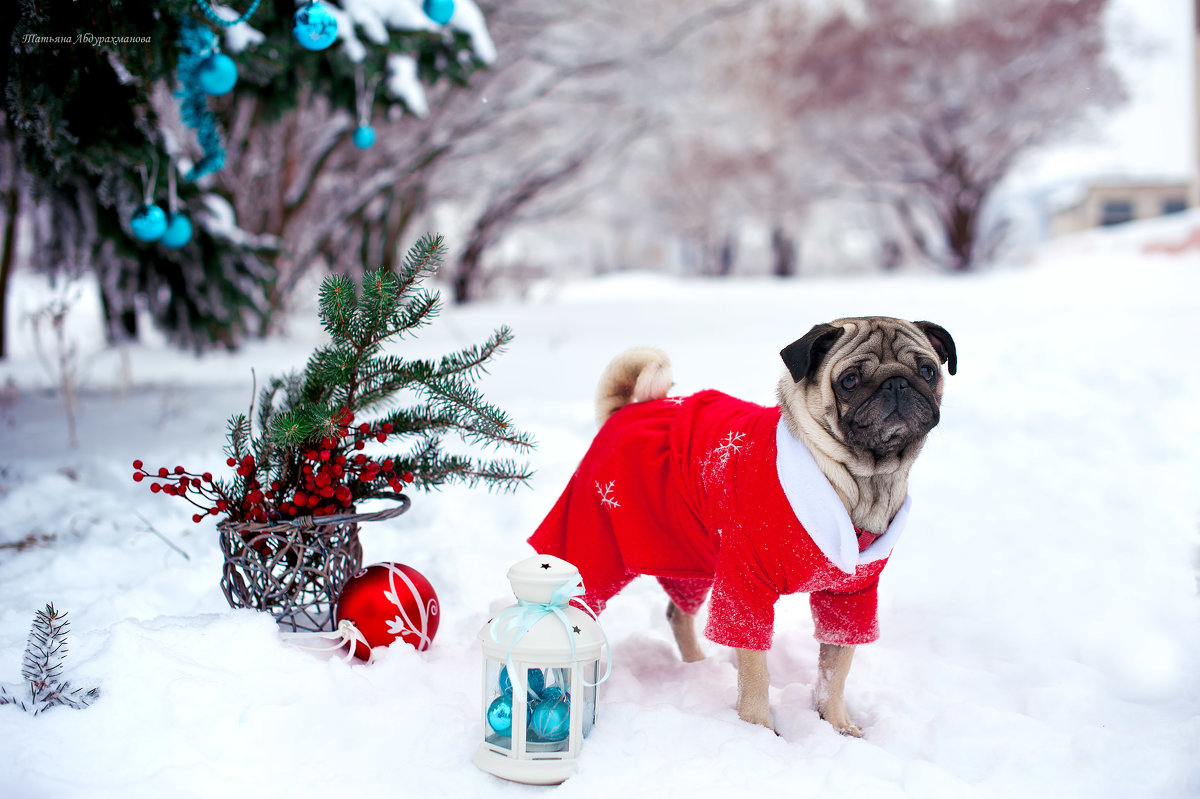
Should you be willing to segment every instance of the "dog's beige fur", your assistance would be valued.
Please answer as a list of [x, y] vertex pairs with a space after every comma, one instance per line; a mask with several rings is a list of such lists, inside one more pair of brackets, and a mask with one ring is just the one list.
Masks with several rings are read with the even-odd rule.
[[[919, 324], [889, 319], [883, 331], [870, 318], [837, 320], [830, 325], [843, 331], [833, 347], [824, 355], [818, 372], [810, 379], [795, 379], [787, 373], [779, 380], [778, 393], [782, 416], [792, 434], [804, 442], [839, 496], [856, 526], [877, 534], [884, 532], [906, 498], [908, 474], [923, 444], [923, 438], [895, 454], [879, 458], [851, 447], [839, 431], [838, 419], [842, 401], [833, 387], [833, 372], [853, 354], [861, 365], [863, 351], [878, 353], [874, 363], [865, 363], [863, 370], [883, 372], [890, 367], [914, 367], [918, 355], [944, 364], [946, 358]], [[672, 383], [670, 361], [662, 350], [643, 348], [623, 352], [607, 368], [597, 389], [596, 414], [601, 425], [624, 404], [665, 397]], [[844, 734], [861, 738], [861, 730], [851, 719], [845, 705], [844, 690], [855, 647], [820, 644], [815, 702], [819, 715]], [[774, 730], [769, 705], [769, 676], [766, 650], [738, 649], [736, 655], [738, 674], [738, 717]], [[694, 627], [694, 619], [670, 602], [666, 614], [683, 660], [691, 662], [705, 658]], [[943, 381], [938, 379], [935, 391], [940, 405]]]
[[[905, 499], [909, 472], [922, 448], [923, 440], [903, 450], [898, 456], [879, 461], [868, 453], [857, 452], [843, 440], [838, 431], [837, 418], [840, 402], [833, 387], [833, 372], [854, 354], [866, 350], [880, 352], [880, 361], [915, 361], [917, 353], [938, 357], [925, 334], [912, 323], [887, 329], [895, 338], [887, 338], [881, 330], [858, 319], [839, 319], [830, 324], [846, 331], [825, 357], [815, 379], [797, 382], [786, 373], [779, 381], [777, 393], [784, 418], [792, 434], [805, 443], [844, 504], [857, 527], [879, 534], [885, 530]], [[944, 382], [939, 380], [934, 392], [940, 404]]]

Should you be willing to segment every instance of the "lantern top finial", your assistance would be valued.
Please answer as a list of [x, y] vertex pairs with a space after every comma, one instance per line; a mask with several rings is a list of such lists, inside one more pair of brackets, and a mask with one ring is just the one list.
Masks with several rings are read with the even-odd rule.
[[542, 603], [550, 602], [554, 592], [565, 584], [574, 584], [580, 581], [579, 571], [574, 565], [560, 558], [549, 555], [534, 555], [515, 564], [508, 570], [507, 575], [517, 599], [529, 602]]

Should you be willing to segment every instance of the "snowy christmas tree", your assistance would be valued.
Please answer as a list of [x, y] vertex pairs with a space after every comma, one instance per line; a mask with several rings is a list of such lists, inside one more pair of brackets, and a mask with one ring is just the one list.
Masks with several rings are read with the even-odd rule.
[[[310, 50], [297, 36], [294, 4], [248, 0], [236, 9], [201, 0], [166, 0], [150, 4], [114, 4], [101, 0], [17, 0], [15, 12], [0, 19], [4, 42], [0, 78], [4, 96], [1, 149], [13, 166], [7, 186], [7, 219], [33, 211], [37, 229], [34, 265], [45, 271], [96, 272], [112, 339], [136, 335], [137, 308], [142, 304], [174, 343], [201, 350], [215, 343], [234, 345], [244, 333], [265, 330], [274, 259], [290, 245], [273, 235], [245, 230], [232, 215], [227, 188], [217, 177], [227, 147], [238, 147], [247, 127], [268, 124], [294, 108], [306, 108], [325, 115], [350, 112], [369, 123], [369, 89], [379, 86], [378, 98], [396, 110], [420, 114], [425, 110], [424, 86], [443, 79], [460, 84], [495, 55], [480, 11], [470, 0], [456, 0], [452, 17], [426, 15], [419, 1], [313, 3], [336, 20], [336, 39], [327, 50]], [[320, 170], [336, 148], [351, 152], [364, 141], [352, 125], [339, 138], [288, 155], [288, 168]], [[139, 210], [156, 204], [163, 219], [186, 218], [168, 237], [141, 242]], [[16, 248], [16, 224], [10, 224], [0, 250], [0, 308]], [[31, 197], [37, 209], [21, 208]]]

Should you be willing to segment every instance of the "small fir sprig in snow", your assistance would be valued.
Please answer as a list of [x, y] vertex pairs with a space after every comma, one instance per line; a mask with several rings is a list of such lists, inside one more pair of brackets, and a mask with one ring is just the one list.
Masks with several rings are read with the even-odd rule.
[[36, 715], [53, 707], [62, 706], [80, 709], [91, 704], [99, 696], [99, 689], [72, 688], [69, 683], [61, 680], [67, 648], [66, 634], [69, 623], [65, 612], [59, 613], [52, 603], [37, 612], [30, 631], [22, 667], [22, 674], [28, 694], [24, 696], [11, 695], [0, 686], [0, 705], [15, 705]]

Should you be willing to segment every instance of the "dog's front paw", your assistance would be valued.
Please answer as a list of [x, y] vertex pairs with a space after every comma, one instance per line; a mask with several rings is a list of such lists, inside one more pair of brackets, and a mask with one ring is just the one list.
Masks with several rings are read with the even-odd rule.
[[774, 728], [770, 716], [769, 709], [755, 709], [745, 708], [739, 705], [738, 710], [739, 718], [753, 724], [757, 724], [777, 733]]
[[843, 702], [829, 702], [819, 707], [818, 711], [821, 718], [829, 722], [840, 734], [857, 738], [863, 738], [863, 731], [851, 720]]
[[769, 682], [765, 650], [737, 649], [738, 687], [737, 711], [740, 719], [774, 730], [770, 717]]

